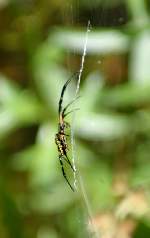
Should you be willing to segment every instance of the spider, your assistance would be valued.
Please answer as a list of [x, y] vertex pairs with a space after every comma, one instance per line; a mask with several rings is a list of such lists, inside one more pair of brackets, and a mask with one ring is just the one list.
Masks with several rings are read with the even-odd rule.
[[[73, 78], [79, 74], [75, 73], [72, 77], [67, 80], [62, 89], [59, 101], [58, 113], [59, 117], [58, 130], [57, 134], [55, 136], [55, 142], [57, 146], [59, 154], [59, 160], [61, 167], [63, 176], [72, 190], [73, 192], [74, 190], [74, 189], [70, 183], [66, 175], [64, 168], [63, 162], [66, 161], [74, 173], [75, 171], [75, 170], [70, 161], [67, 154], [68, 151], [67, 138], [69, 135], [66, 134], [65, 129], [69, 127], [70, 127], [69, 123], [64, 120], [66, 116], [72, 112], [74, 111], [72, 110], [66, 113], [66, 111], [71, 104], [76, 100], [74, 99], [68, 104], [63, 108], [62, 103], [63, 105], [63, 101], [64, 93], [68, 85]], [[76, 110], [78, 109], [73, 109]]]

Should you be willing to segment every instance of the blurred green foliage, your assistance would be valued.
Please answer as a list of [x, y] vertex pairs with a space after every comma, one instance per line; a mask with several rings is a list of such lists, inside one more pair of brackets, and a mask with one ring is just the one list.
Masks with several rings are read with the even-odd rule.
[[[149, 157], [150, 149], [150, 52], [150, 21], [148, 1], [136, 0], [93, 1], [49, 1], [22, 1], [2, 0], [0, 4], [0, 72], [0, 170], [1, 174], [0, 179], [0, 238], [27, 237], [47, 238], [66, 237], [114, 237], [135, 238], [149, 237], [150, 229], [150, 161]], [[79, 70], [85, 38], [87, 20], [91, 21], [92, 28], [89, 34], [86, 60], [81, 81], [80, 98], [75, 105], [81, 109], [76, 112], [75, 123], [75, 136], [77, 160], [78, 191], [74, 193], [70, 190], [62, 175], [58, 159], [58, 154], [54, 139], [58, 124], [58, 102], [62, 86], [72, 73]], [[76, 84], [75, 79], [69, 86], [65, 95], [64, 103], [69, 102], [75, 96]], [[69, 178], [73, 182], [73, 176], [67, 165], [65, 169]], [[72, 158], [71, 151], [69, 153], [70, 160]], [[68, 121], [72, 120], [70, 115]]]

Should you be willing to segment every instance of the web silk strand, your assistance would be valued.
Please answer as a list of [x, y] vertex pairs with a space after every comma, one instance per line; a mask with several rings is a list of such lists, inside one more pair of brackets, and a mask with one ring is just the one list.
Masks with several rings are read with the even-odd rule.
[[[77, 98], [79, 91], [80, 87], [80, 83], [82, 74], [84, 67], [85, 59], [87, 51], [88, 35], [90, 31], [91, 25], [90, 26], [90, 21], [88, 21], [87, 28], [86, 32], [84, 45], [83, 52], [81, 60], [81, 64], [78, 77], [77, 85], [75, 95], [75, 99]], [[72, 160], [74, 171], [74, 185], [75, 189], [77, 189], [77, 185], [76, 170], [77, 172], [76, 166], [76, 162], [77, 158], [75, 150], [75, 143], [74, 136], [75, 120], [75, 113], [74, 111], [72, 118], [71, 136], [72, 153]]]

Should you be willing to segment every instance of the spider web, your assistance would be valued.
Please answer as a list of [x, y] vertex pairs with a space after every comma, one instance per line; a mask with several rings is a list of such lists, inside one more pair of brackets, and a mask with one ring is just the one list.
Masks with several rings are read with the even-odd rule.
[[[89, 223], [91, 223], [93, 228], [94, 228], [94, 237], [98, 238], [100, 237], [98, 232], [94, 226], [92, 220], [93, 215], [89, 201], [84, 184], [79, 168], [77, 170], [77, 160], [78, 158], [76, 153], [76, 149], [74, 133], [75, 129], [75, 109], [72, 116], [71, 131], [71, 139], [72, 155], [72, 159], [74, 171], [74, 186], [77, 192], [80, 188], [81, 193], [85, 206], [86, 207], [89, 219]], [[91, 28], [90, 20], [89, 20], [87, 25], [87, 29], [86, 31], [84, 44], [83, 48], [83, 52], [81, 60], [81, 62], [78, 79], [76, 89], [74, 100], [76, 101], [77, 98], [79, 93], [80, 88], [80, 84], [82, 75], [84, 68], [86, 54], [87, 52], [88, 36], [90, 32]], [[75, 103], [74, 106], [75, 108]], [[77, 177], [78, 174], [78, 179]], [[79, 188], [78, 186], [79, 184]]]
[[[78, 79], [76, 89], [74, 100], [76, 101], [79, 91], [80, 87], [81, 78], [84, 67], [85, 58], [87, 50], [88, 35], [90, 31], [90, 21], [88, 21], [86, 34], [85, 36], [85, 40], [84, 44], [83, 53], [81, 60], [81, 67], [80, 67]], [[72, 123], [71, 132], [71, 138], [72, 154], [72, 158], [74, 170], [74, 185], [77, 190], [77, 181], [76, 174], [77, 170], [76, 169], [76, 165], [75, 160], [77, 160], [77, 156], [75, 150], [75, 143], [74, 136], [75, 120], [75, 110], [74, 110], [72, 118], [72, 122], [71, 125]]]

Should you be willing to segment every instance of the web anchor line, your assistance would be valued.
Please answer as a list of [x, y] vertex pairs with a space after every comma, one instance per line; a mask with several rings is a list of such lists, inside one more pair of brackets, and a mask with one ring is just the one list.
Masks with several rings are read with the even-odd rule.
[[[78, 97], [78, 95], [80, 87], [81, 78], [84, 67], [85, 59], [87, 51], [88, 35], [90, 31], [91, 27], [90, 21], [88, 21], [86, 33], [85, 38], [83, 49], [83, 53], [82, 55], [80, 68], [78, 76], [77, 84], [76, 89], [74, 100], [75, 100], [75, 102]], [[74, 173], [74, 186], [77, 191], [77, 175], [76, 177], [77, 170], [76, 168], [77, 158], [75, 150], [75, 143], [74, 136], [75, 120], [75, 112], [73, 112], [72, 119], [71, 135], [71, 139], [72, 155], [72, 161], [74, 170], [73, 175]]]

